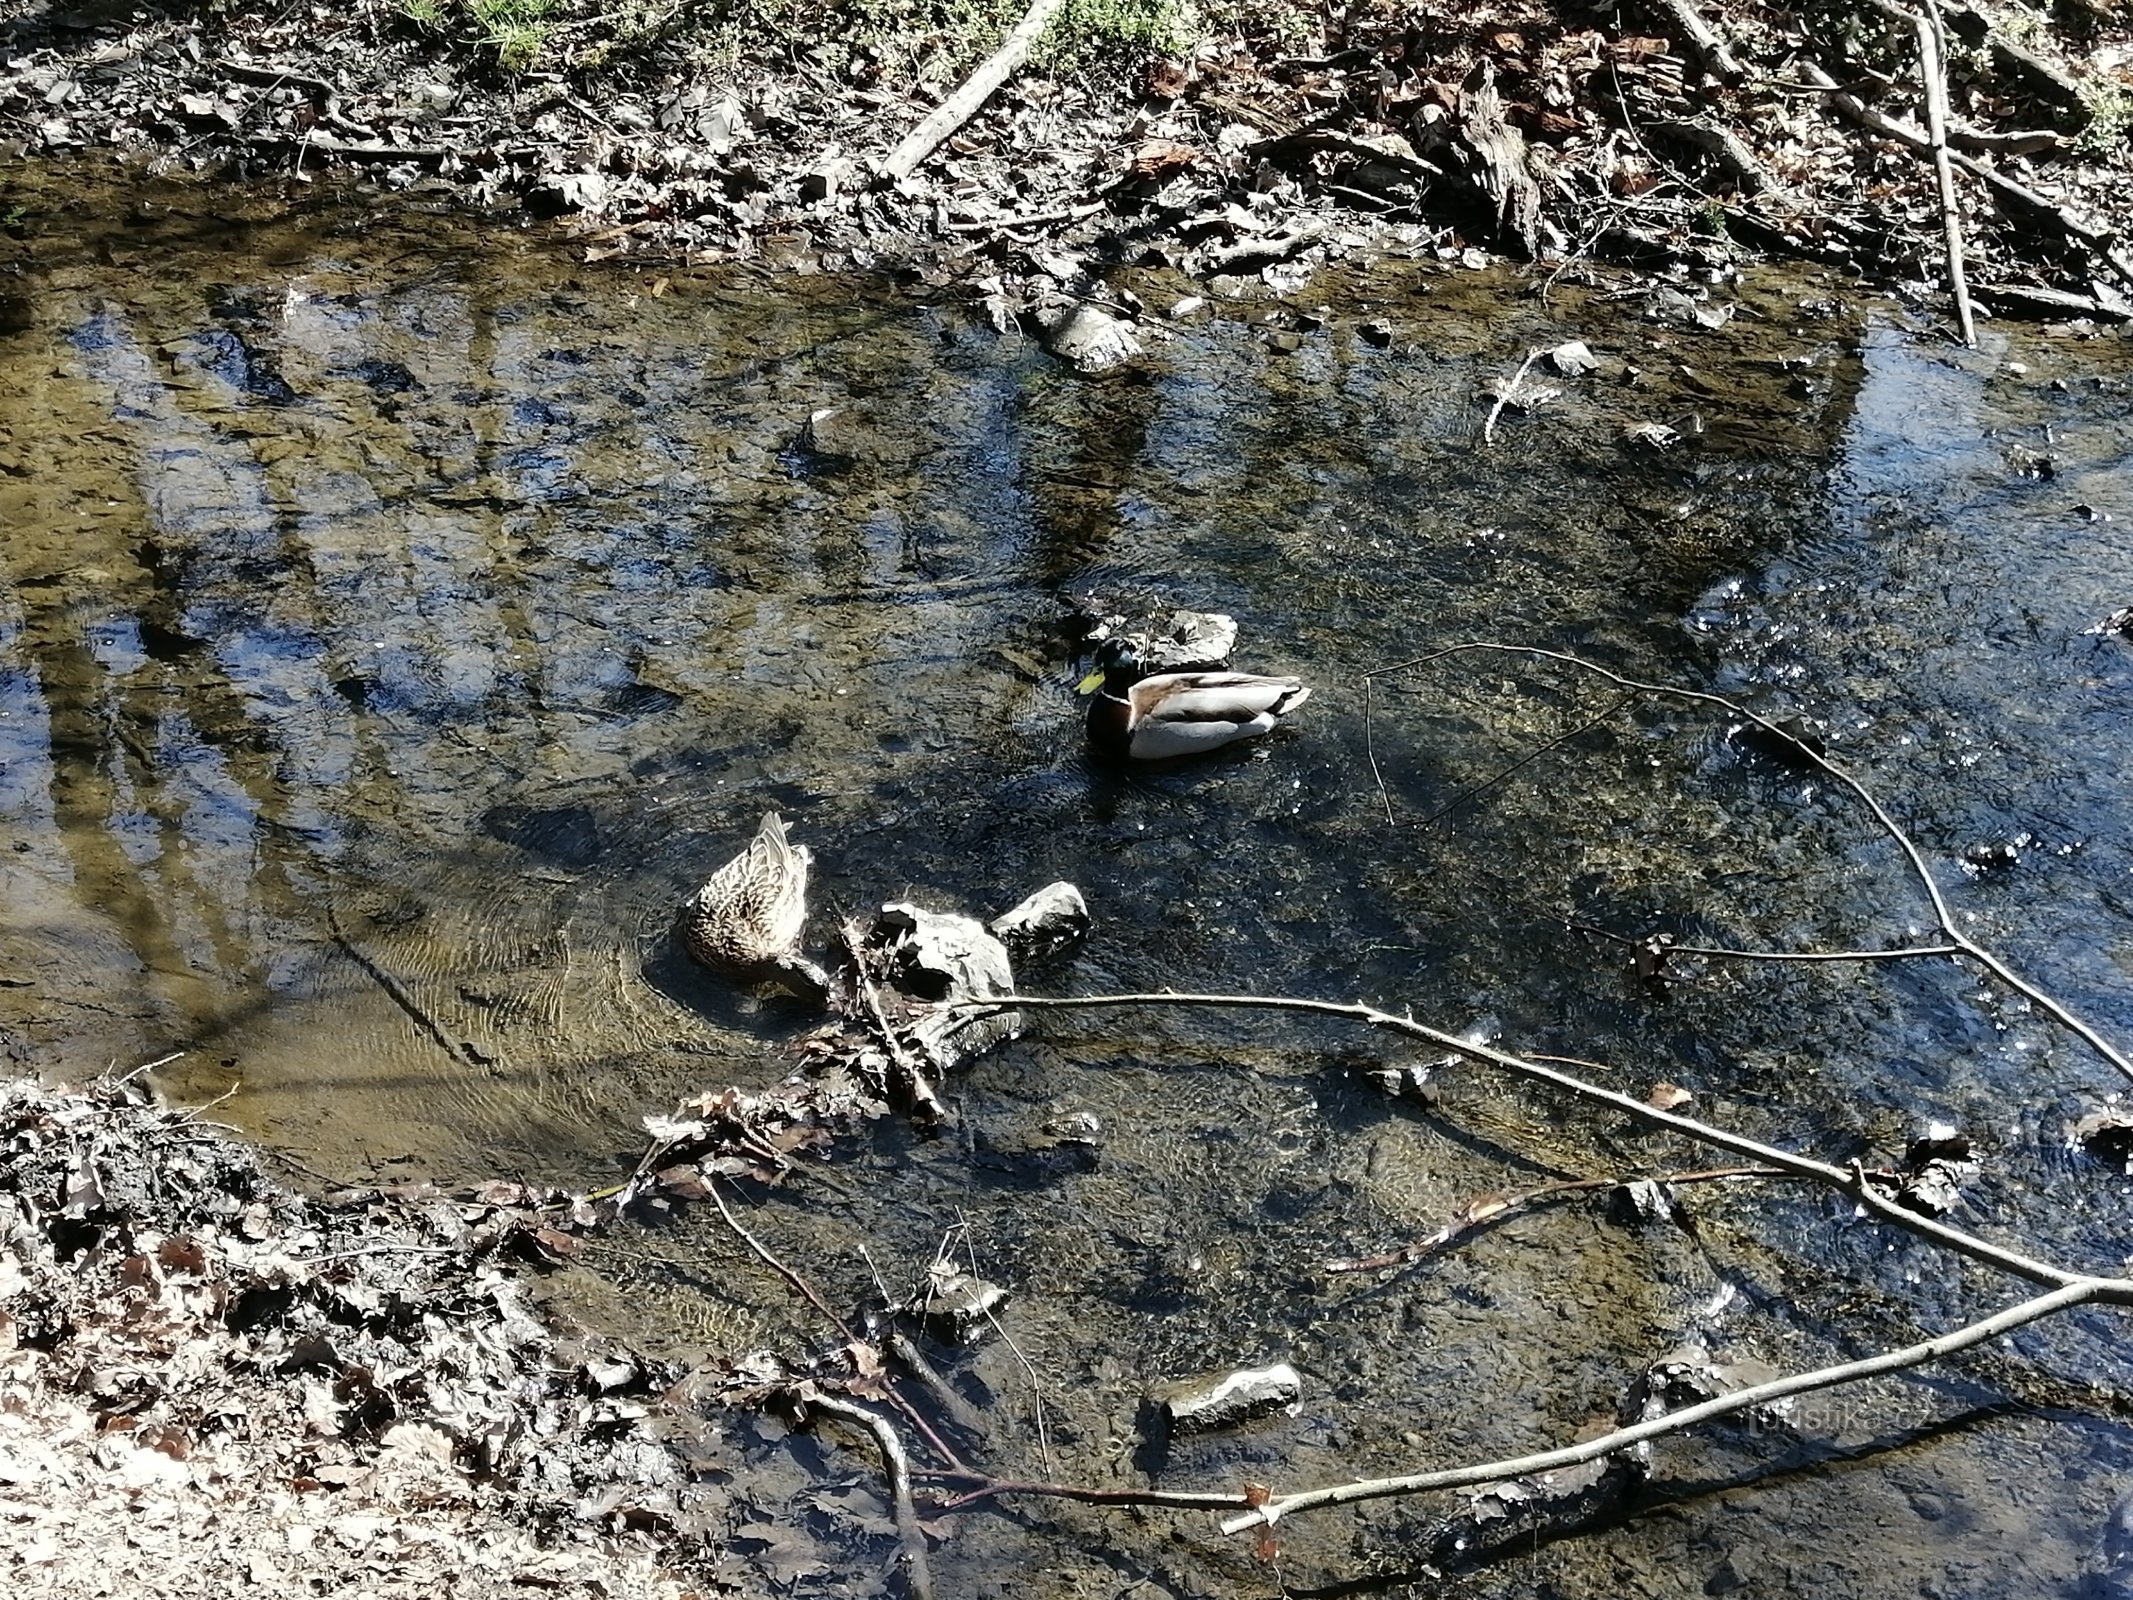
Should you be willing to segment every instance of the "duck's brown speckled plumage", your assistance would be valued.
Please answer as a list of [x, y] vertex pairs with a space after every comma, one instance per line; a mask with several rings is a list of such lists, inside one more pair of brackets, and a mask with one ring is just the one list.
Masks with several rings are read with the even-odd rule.
[[689, 953], [702, 964], [745, 982], [774, 981], [812, 992], [827, 980], [798, 953], [807, 913], [806, 896], [811, 857], [806, 847], [792, 844], [782, 819], [776, 812], [766, 814], [748, 848], [714, 873], [682, 907], [681, 934]]

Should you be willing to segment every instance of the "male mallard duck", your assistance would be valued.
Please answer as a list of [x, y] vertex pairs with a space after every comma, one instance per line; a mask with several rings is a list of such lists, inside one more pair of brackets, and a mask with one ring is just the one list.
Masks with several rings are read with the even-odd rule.
[[1092, 743], [1105, 754], [1137, 760], [1158, 760], [1208, 752], [1237, 741], [1266, 734], [1309, 697], [1310, 691], [1299, 679], [1230, 672], [1189, 672], [1144, 676], [1139, 656], [1130, 641], [1118, 637], [1105, 642], [1096, 655], [1097, 670], [1084, 685], [1102, 683], [1087, 712], [1087, 730]]
[[826, 998], [830, 986], [826, 975], [798, 952], [807, 912], [806, 895], [811, 856], [807, 848], [790, 843], [782, 818], [774, 812], [766, 814], [748, 848], [711, 876], [681, 908], [681, 935], [690, 955], [708, 967], [745, 982], [775, 982], [810, 998]]

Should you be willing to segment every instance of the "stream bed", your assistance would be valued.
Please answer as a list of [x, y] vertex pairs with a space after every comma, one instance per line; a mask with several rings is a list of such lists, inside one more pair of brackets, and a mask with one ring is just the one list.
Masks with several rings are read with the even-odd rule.
[[[674, 937], [676, 906], [776, 809], [815, 855], [815, 953], [839, 916], [899, 898], [991, 916], [1054, 878], [1080, 885], [1096, 921], [1080, 953], [1024, 977], [1032, 993], [1199, 991], [1367, 1000], [1642, 1095], [1672, 1084], [1703, 1119], [1833, 1160], [1887, 1161], [1935, 1121], [1967, 1133], [1983, 1164], [1953, 1222], [2099, 1273], [2132, 1259], [2127, 1178], [2069, 1148], [2069, 1128], [2124, 1087], [2106, 1062], [1953, 962], [1683, 962], [1652, 983], [1609, 935], [1793, 952], [1929, 943], [1932, 913], [1895, 843], [1855, 802], [1712, 707], [1637, 694], [1549, 659], [1436, 651], [1470, 641], [1539, 646], [1809, 724], [1912, 836], [1966, 928], [2116, 1040], [2133, 1041], [2128, 961], [2133, 653], [2095, 623], [2133, 600], [2133, 369], [2124, 342], [1991, 323], [1977, 352], [1831, 274], [1674, 286], [1538, 281], [1364, 253], [1289, 309], [1229, 302], [1164, 325], [1127, 372], [1089, 381], [988, 324], [971, 291], [721, 272], [579, 268], [555, 241], [327, 193], [254, 205], [178, 186], [89, 201], [31, 194], [0, 338], [0, 1057], [61, 1079], [157, 1060], [156, 1083], [329, 1182], [523, 1177], [593, 1189], [628, 1174], [652, 1116], [695, 1094], [784, 1077], [815, 1016], [699, 971]], [[1141, 1008], [1051, 1013], [947, 1082], [944, 1130], [877, 1121], [748, 1206], [749, 1226], [847, 1309], [956, 1261], [1009, 1289], [996, 1332], [940, 1359], [982, 1416], [993, 1471], [1083, 1484], [1282, 1488], [1522, 1454], [1594, 1427], [1646, 1365], [1690, 1344], [1791, 1371], [1902, 1344], [2017, 1298], [2017, 1287], [1796, 1184], [1684, 1188], [1693, 1227], [1639, 1225], [1594, 1202], [1531, 1207], [1396, 1269], [1326, 1271], [1431, 1234], [1481, 1197], [1564, 1179], [1703, 1168], [1709, 1153], [1326, 1019]], [[1631, 1498], [1576, 1529], [1447, 1543], [1453, 1496], [1306, 1514], [1263, 1550], [1205, 1518], [1027, 1500], [955, 1515], [933, 1562], [944, 1594], [1420, 1593], [1448, 1565], [1470, 1595], [2078, 1594], [2133, 1462], [2123, 1330], [2103, 1311], [2032, 1327], [1980, 1359], [1806, 1401], [1789, 1422], [1664, 1442]], [[1092, 598], [1234, 614], [1240, 667], [1301, 675], [1313, 698], [1271, 738], [1183, 767], [1117, 771], [1085, 750], [1075, 612]], [[616, 1232], [545, 1286], [553, 1305], [680, 1362], [830, 1339], [705, 1207]], [[719, 1467], [782, 1545], [790, 1593], [876, 1593], [895, 1543], [837, 1516], [828, 1487], [872, 1478], [872, 1455], [767, 1428], [759, 1449]], [[1303, 1374], [1302, 1409], [1230, 1431], [1151, 1444], [1141, 1397], [1162, 1379], [1280, 1360]], [[1492, 398], [1529, 352], [1578, 338], [1601, 364], [1528, 411]], [[1041, 1158], [1061, 1117], [1101, 1129], [1087, 1164]]]

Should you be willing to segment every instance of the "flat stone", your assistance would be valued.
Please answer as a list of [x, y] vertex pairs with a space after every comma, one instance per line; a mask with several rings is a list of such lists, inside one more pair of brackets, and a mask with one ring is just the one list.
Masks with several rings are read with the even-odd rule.
[[1285, 1362], [1265, 1367], [1210, 1373], [1162, 1384], [1148, 1392], [1148, 1399], [1173, 1434], [1202, 1432], [1232, 1426], [1275, 1411], [1294, 1413], [1300, 1408], [1301, 1380], [1295, 1369]]

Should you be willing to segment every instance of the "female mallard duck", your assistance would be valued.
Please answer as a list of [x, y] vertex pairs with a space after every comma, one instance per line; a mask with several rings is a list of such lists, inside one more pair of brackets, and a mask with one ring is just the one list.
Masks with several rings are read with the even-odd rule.
[[1105, 754], [1135, 760], [1160, 760], [1208, 752], [1237, 741], [1265, 735], [1309, 697], [1310, 691], [1299, 679], [1230, 672], [1188, 672], [1143, 676], [1140, 660], [1130, 641], [1114, 637], [1099, 649], [1090, 682], [1102, 681], [1086, 715], [1089, 740]]
[[808, 998], [825, 999], [829, 991], [828, 976], [798, 952], [807, 912], [806, 895], [811, 856], [805, 847], [792, 844], [779, 814], [767, 813], [747, 849], [715, 872], [681, 908], [681, 935], [690, 955], [708, 967], [744, 982], [775, 982]]

